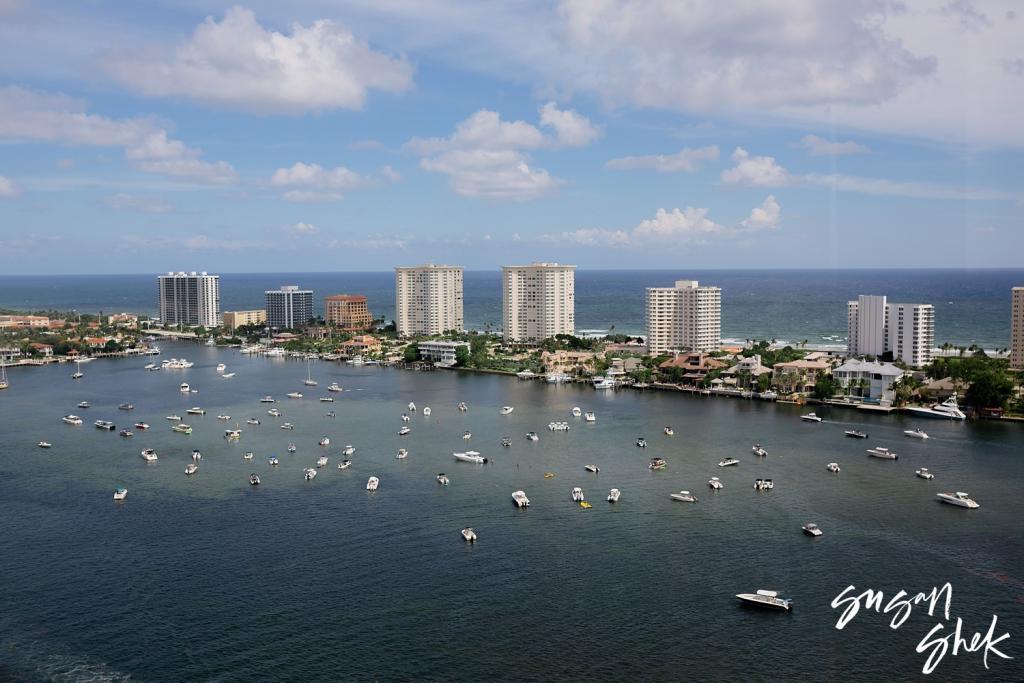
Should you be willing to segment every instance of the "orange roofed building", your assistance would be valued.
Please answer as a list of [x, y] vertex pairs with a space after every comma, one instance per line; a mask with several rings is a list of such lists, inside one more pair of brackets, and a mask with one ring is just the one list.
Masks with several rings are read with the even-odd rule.
[[346, 330], [364, 330], [371, 326], [373, 320], [367, 306], [367, 296], [340, 294], [325, 297], [325, 321], [329, 324], [335, 325]]

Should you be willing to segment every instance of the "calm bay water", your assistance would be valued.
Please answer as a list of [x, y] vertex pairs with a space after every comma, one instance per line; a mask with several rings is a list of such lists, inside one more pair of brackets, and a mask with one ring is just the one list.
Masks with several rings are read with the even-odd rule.
[[[936, 308], [936, 343], [978, 344], [990, 349], [1009, 346], [1010, 287], [1024, 285], [1024, 269], [1008, 270], [744, 270], [616, 271], [578, 270], [576, 277], [576, 322], [578, 331], [605, 331], [614, 326], [616, 332], [632, 334], [644, 333], [644, 287], [669, 286], [677, 279], [693, 279], [722, 288], [723, 338], [807, 340], [815, 344], [843, 344], [846, 333], [846, 302], [862, 293], [887, 295], [893, 301], [932, 303]], [[156, 274], [136, 275], [0, 276], [0, 308], [96, 311], [132, 311], [156, 314]], [[263, 308], [265, 290], [292, 283], [314, 290], [315, 304], [321, 312], [323, 295], [342, 292], [366, 294], [371, 311], [392, 320], [394, 309], [394, 281], [392, 273], [349, 273], [229, 274], [221, 276], [222, 310]], [[465, 273], [465, 321], [468, 329], [499, 329], [501, 321], [500, 271], [469, 271]]]
[[[963, 617], [966, 629], [985, 631], [994, 613], [1012, 637], [1000, 646], [1014, 661], [991, 658], [986, 672], [978, 655], [947, 656], [934, 679], [1020, 680], [1024, 628], [1023, 429], [1015, 424], [927, 422], [928, 442], [902, 438], [909, 419], [832, 409], [822, 424], [801, 423], [797, 406], [659, 393], [605, 393], [494, 376], [415, 372], [314, 363], [319, 388], [304, 388], [305, 364], [190, 345], [163, 344], [164, 356], [187, 356], [197, 364], [189, 370], [147, 373], [140, 359], [105, 359], [83, 366], [86, 377], [75, 383], [67, 366], [12, 370], [12, 388], [0, 393], [0, 655], [0, 679], [181, 681], [496, 680], [898, 680], [918, 677], [924, 659], [913, 648], [939, 619], [918, 608], [899, 630], [890, 630], [887, 617], [864, 611], [842, 632], [829, 602], [846, 586], [916, 593], [950, 581], [954, 589], [951, 617]], [[796, 600], [789, 615], [743, 609], [732, 596], [759, 588], [777, 588]], [[149, 423], [153, 428], [128, 439], [92, 428], [94, 419]], [[163, 416], [199, 404], [209, 413], [185, 418], [196, 429], [191, 436], [174, 434]], [[983, 506], [972, 511], [940, 505], [935, 491], [968, 490]], [[433, 408], [432, 416], [414, 415], [409, 437], [396, 435], [408, 401]], [[493, 459], [487, 467], [454, 462], [449, 454], [470, 447]], [[902, 456], [895, 463], [867, 458], [864, 449], [876, 444], [892, 447]], [[331, 463], [310, 483], [301, 472], [325, 452]], [[588, 511], [571, 504], [570, 488], [581, 485], [595, 506]], [[599, 421], [588, 426], [569, 416], [572, 406], [595, 410]], [[333, 380], [346, 388], [333, 405], [316, 402]], [[182, 474], [193, 447], [205, 455], [195, 477]], [[283, 418], [270, 418], [258, 398], [277, 395]], [[335, 469], [346, 442], [358, 448], [349, 470]], [[522, 487], [532, 500], [528, 511], [514, 508], [509, 495]], [[698, 504], [675, 503], [667, 495], [684, 488], [697, 493]], [[220, 435], [237, 421], [243, 430], [242, 442], [230, 445]], [[826, 535], [812, 540], [799, 531], [804, 522], [817, 521]], [[773, 476], [776, 490], [756, 494], [751, 481]], [[652, 473], [645, 465], [655, 455], [669, 460], [668, 470]], [[543, 429], [553, 419], [573, 421], [567, 434]], [[868, 442], [842, 438], [851, 425], [870, 433]], [[158, 450], [160, 462], [147, 465], [138, 455], [145, 446]], [[480, 541], [469, 547], [457, 533], [470, 524]], [[117, 484], [131, 490], [123, 505], [110, 500]], [[213, 368], [222, 361], [238, 376], [223, 381]], [[58, 419], [72, 411], [87, 424], [69, 427]], [[937, 473], [932, 483], [913, 476], [922, 465]], [[611, 486], [624, 492], [617, 506], [604, 502]], [[758, 461], [748, 451], [757, 440], [770, 454]], [[363, 490], [371, 473], [382, 479], [376, 494]], [[715, 466], [727, 454], [743, 460], [737, 468]], [[720, 476], [726, 489], [713, 494], [705, 483]], [[188, 396], [177, 391], [182, 380], [199, 390]], [[283, 398], [296, 388], [307, 393], [302, 401]], [[258, 488], [247, 485], [252, 470], [264, 479]], [[442, 470], [452, 479], [448, 488], [434, 482]], [[842, 464], [838, 476], [825, 471], [829, 460]], [[136, 404], [131, 414], [115, 409], [124, 400]], [[641, 434], [651, 443], [645, 451], [632, 444]], [[277, 429], [283, 419], [297, 425], [293, 433]], [[393, 457], [402, 445], [411, 451], [407, 461]], [[599, 476], [583, 471], [586, 462], [600, 465]], [[55, 444], [45, 452], [33, 445], [42, 438]], [[539, 431], [539, 443], [523, 439], [529, 430]]]

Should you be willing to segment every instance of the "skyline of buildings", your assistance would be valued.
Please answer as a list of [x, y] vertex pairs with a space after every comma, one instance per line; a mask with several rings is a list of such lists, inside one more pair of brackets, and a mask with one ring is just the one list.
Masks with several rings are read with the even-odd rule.
[[219, 275], [209, 275], [206, 271], [198, 272], [172, 271], [158, 277], [158, 299], [159, 317], [164, 324], [194, 326], [217, 327], [220, 323]]
[[395, 321], [398, 334], [404, 336], [419, 334], [426, 335], [437, 335], [452, 330], [463, 332], [464, 325], [463, 271], [461, 267], [429, 263], [420, 266], [395, 268]]
[[575, 266], [544, 262], [537, 262], [524, 266], [502, 266], [503, 336], [506, 341], [528, 342], [539, 341], [561, 334], [575, 335]]
[[881, 357], [891, 352], [893, 360], [899, 360], [912, 367], [922, 367], [931, 361], [934, 342], [934, 306], [930, 304], [890, 303], [885, 295], [859, 295], [857, 301], [847, 302], [848, 353], [853, 356], [870, 356]]
[[266, 303], [266, 322], [268, 327], [280, 329], [291, 329], [306, 325], [315, 317], [313, 306], [313, 290], [304, 290], [295, 285], [285, 285], [276, 290], [269, 290], [265, 291]]
[[1011, 321], [1010, 368], [1024, 370], [1024, 285], [1011, 289]]
[[698, 280], [677, 280], [673, 287], [652, 287], [646, 289], [646, 300], [647, 348], [650, 353], [661, 353], [686, 350], [701, 351], [717, 350], [721, 341], [721, 288], [700, 285]]

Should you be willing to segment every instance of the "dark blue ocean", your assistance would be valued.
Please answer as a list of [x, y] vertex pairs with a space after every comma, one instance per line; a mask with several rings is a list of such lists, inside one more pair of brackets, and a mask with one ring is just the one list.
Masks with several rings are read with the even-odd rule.
[[[891, 301], [930, 303], [935, 306], [936, 342], [999, 348], [1009, 345], [1010, 287], [1024, 285], [1024, 269], [1006, 270], [750, 270], [668, 271], [578, 270], [576, 277], [576, 319], [578, 332], [614, 330], [621, 333], [642, 334], [644, 330], [644, 287], [671, 285], [676, 279], [693, 279], [722, 288], [722, 334], [725, 339], [773, 339], [843, 345], [846, 334], [846, 302], [860, 294], [886, 294]], [[157, 305], [156, 274], [135, 275], [76, 275], [0, 276], [0, 308], [146, 312], [154, 315]], [[221, 276], [222, 310], [263, 308], [265, 291], [289, 283], [312, 289], [320, 311], [324, 295], [343, 293], [366, 294], [372, 313], [392, 319], [394, 310], [394, 282], [392, 273], [226, 273]], [[468, 329], [497, 329], [501, 324], [500, 272], [496, 271], [470, 271], [465, 273], [465, 321]]]

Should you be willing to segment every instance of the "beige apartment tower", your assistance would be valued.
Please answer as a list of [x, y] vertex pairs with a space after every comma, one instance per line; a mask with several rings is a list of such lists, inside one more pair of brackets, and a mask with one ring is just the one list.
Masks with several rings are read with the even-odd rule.
[[1012, 291], [1011, 322], [1010, 369], [1024, 370], [1024, 287], [1014, 287]]
[[503, 328], [505, 341], [536, 342], [561, 334], [575, 335], [574, 304], [574, 280], [575, 266], [541, 262], [523, 266], [504, 266], [502, 270], [503, 296]]
[[372, 316], [368, 309], [367, 296], [340, 294], [324, 297], [325, 321], [329, 324], [335, 325], [348, 330], [361, 330], [370, 327], [372, 323]]
[[674, 287], [646, 288], [647, 349], [650, 353], [659, 354], [681, 351], [713, 351], [719, 348], [721, 341], [721, 288], [701, 285], [695, 280], [677, 280]]
[[464, 328], [463, 303], [463, 268], [454, 266], [427, 264], [420, 267], [395, 267], [396, 301], [395, 323], [400, 336], [421, 335], [438, 335], [451, 330], [462, 332]]
[[225, 311], [223, 314], [223, 323], [224, 327], [232, 331], [241, 326], [254, 325], [262, 325], [266, 323], [266, 310], [262, 309], [258, 310], [232, 311]]

